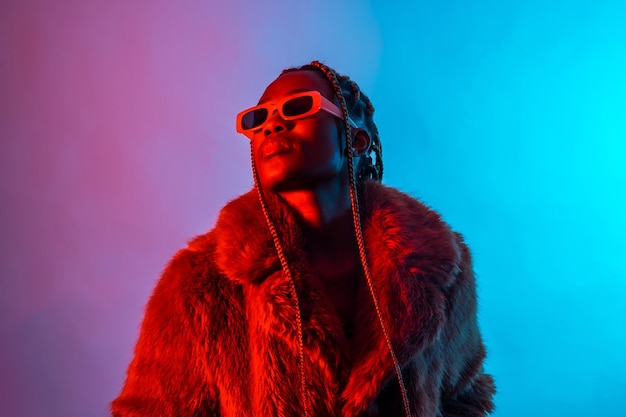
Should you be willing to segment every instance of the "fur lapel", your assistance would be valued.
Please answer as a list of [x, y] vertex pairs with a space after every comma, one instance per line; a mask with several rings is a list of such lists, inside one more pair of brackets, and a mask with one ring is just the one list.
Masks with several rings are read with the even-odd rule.
[[[460, 252], [453, 234], [437, 214], [410, 196], [378, 183], [368, 182], [360, 194], [363, 230], [374, 291], [396, 355], [402, 367], [437, 339], [443, 323], [446, 305], [445, 290], [459, 270]], [[343, 336], [340, 323], [313, 277], [309, 275], [300, 250], [302, 243], [298, 218], [292, 210], [271, 194], [266, 199], [283, 245], [299, 294], [308, 294], [299, 298], [302, 313], [309, 378], [308, 394], [314, 406], [327, 407], [328, 416], [342, 408], [345, 416], [356, 416], [370, 406], [384, 385], [394, 377], [392, 361], [369, 290], [366, 285], [358, 296], [360, 300], [354, 336], [350, 350]], [[228, 204], [221, 212], [215, 229], [217, 240], [217, 264], [224, 275], [241, 284], [248, 300], [251, 340], [256, 340], [260, 350], [277, 343], [284, 347], [280, 360], [291, 362], [297, 368], [298, 344], [294, 302], [290, 299], [289, 280], [284, 276], [255, 189]], [[267, 370], [269, 364], [276, 364], [276, 358], [267, 358], [268, 352], [252, 352], [251, 365], [257, 386], [272, 386], [272, 399], [264, 392], [258, 394], [256, 399], [269, 414], [289, 413], [294, 401], [280, 397], [294, 391], [293, 381]], [[342, 404], [335, 404], [338, 397], [342, 397]], [[277, 409], [284, 402], [286, 409]]]

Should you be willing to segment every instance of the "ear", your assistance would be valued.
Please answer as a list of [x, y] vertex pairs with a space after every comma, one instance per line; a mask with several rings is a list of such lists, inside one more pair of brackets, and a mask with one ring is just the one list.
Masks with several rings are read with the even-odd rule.
[[353, 128], [352, 131], [352, 148], [353, 156], [361, 156], [365, 154], [369, 151], [371, 144], [371, 140], [369, 135], [367, 131], [361, 128]]

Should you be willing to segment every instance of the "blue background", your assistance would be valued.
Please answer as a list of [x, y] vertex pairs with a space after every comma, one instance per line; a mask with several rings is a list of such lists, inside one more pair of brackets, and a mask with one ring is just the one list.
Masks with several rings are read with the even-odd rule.
[[255, 103], [266, 85], [284, 68], [319, 59], [356, 80], [373, 101], [384, 150], [385, 183], [410, 193], [434, 208], [471, 244], [479, 286], [481, 327], [489, 353], [485, 368], [497, 379], [496, 416], [622, 416], [626, 382], [625, 281], [626, 76], [626, 1], [314, 1], [120, 1], [25, 0], [0, 3], [0, 185], [2, 192], [0, 252], [0, 399], [4, 414], [14, 416], [102, 416], [121, 387], [146, 300], [165, 263], [189, 238], [211, 228], [222, 205], [252, 186], [247, 139], [234, 133], [234, 114]]

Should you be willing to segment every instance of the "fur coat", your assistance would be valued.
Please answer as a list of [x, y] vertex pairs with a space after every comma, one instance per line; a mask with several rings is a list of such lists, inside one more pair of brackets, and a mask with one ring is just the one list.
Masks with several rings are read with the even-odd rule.
[[[284, 275], [255, 189], [225, 205], [213, 230], [192, 240], [188, 247], [178, 252], [165, 270], [148, 303], [135, 351], [121, 395], [111, 403], [114, 417], [302, 416], [299, 353], [295, 306], [291, 296], [289, 280]], [[482, 417], [492, 410], [493, 379], [481, 369], [485, 351], [477, 325], [475, 284], [468, 250], [460, 235], [452, 232], [439, 216], [414, 198], [378, 183], [367, 182], [360, 193], [362, 225], [374, 286], [407, 389], [413, 417]], [[304, 261], [299, 222], [293, 211], [274, 196], [266, 196], [271, 215], [275, 221], [297, 289], [302, 317], [307, 392], [312, 416], [404, 416], [400, 391], [390, 354], [367, 287], [357, 294], [358, 306], [352, 340], [346, 339], [338, 316]]]

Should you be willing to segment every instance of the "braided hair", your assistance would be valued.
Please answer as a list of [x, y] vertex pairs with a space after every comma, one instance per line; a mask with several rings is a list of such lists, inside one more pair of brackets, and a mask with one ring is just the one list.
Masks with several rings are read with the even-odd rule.
[[[283, 70], [280, 75], [296, 71], [311, 70], [321, 74], [330, 84], [338, 98], [343, 97], [349, 118], [368, 133], [371, 140], [370, 152], [363, 155], [357, 167], [356, 177], [359, 184], [366, 180], [382, 181], [383, 170], [382, 147], [377, 127], [373, 119], [374, 107], [366, 94], [362, 92], [357, 84], [347, 76], [339, 74], [333, 69], [317, 61], [308, 64]], [[342, 130], [350, 136], [351, 127], [344, 114], [344, 124]], [[349, 150], [351, 146], [345, 146], [345, 153]]]
[[[379, 305], [368, 262], [361, 223], [357, 186], [366, 180], [381, 181], [383, 172], [382, 149], [377, 128], [373, 120], [374, 107], [369, 99], [349, 77], [338, 74], [335, 70], [318, 61], [300, 67], [283, 70], [280, 76], [293, 71], [312, 70], [322, 74], [330, 83], [342, 110], [343, 130], [345, 138], [345, 154], [347, 158], [350, 187], [350, 195], [353, 220], [361, 264], [384, 337], [386, 341], [398, 381], [402, 397], [403, 406], [406, 417], [411, 416], [409, 400], [398, 360], [392, 345], [390, 336]], [[259, 194], [261, 206], [273, 239], [283, 271], [290, 283], [290, 291], [296, 307], [296, 319], [299, 348], [300, 386], [302, 396], [303, 416], [310, 417], [310, 410], [305, 369], [303, 326], [301, 308], [293, 275], [285, 255], [285, 250], [269, 212], [257, 172], [251, 146], [251, 156], [254, 181]], [[370, 153], [362, 156], [356, 171], [353, 163], [351, 126], [349, 119], [368, 132], [371, 140]], [[371, 159], [373, 151], [375, 160]]]

